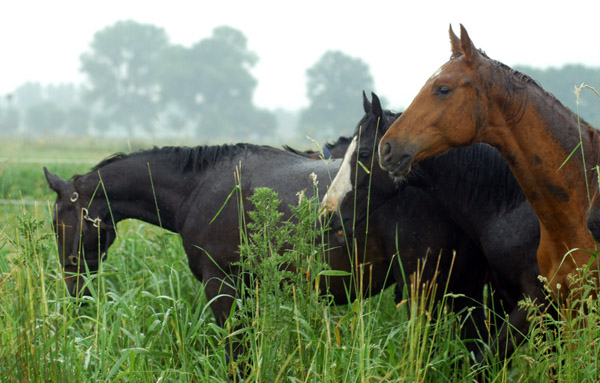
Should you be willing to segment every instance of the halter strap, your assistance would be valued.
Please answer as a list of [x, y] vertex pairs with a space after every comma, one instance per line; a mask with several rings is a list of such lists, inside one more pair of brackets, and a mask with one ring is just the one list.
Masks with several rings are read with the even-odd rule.
[[[114, 226], [113, 226], [102, 221], [102, 220], [99, 216], [95, 218], [90, 217], [88, 208], [84, 207], [78, 202], [79, 198], [79, 193], [75, 189], [74, 185], [72, 185], [73, 191], [71, 195], [70, 200], [75, 206], [78, 211], [81, 211], [81, 216], [83, 220], [92, 223], [92, 226], [97, 229], [110, 230], [114, 230]], [[76, 254], [72, 254], [67, 257], [71, 265], [76, 266], [80, 265], [80, 253]], [[103, 252], [98, 259], [89, 259], [89, 260], [84, 257], [84, 261], [89, 265], [96, 265], [99, 263], [99, 259], [104, 258], [107, 252]], [[74, 239], [73, 248], [78, 248], [78, 236], [75, 234]], [[106, 241], [108, 242], [109, 238], [108, 235]]]

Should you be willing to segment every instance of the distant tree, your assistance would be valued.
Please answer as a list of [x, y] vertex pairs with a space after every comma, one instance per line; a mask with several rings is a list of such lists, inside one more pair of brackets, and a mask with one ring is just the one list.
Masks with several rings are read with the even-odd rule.
[[168, 45], [168, 37], [164, 30], [153, 25], [141, 24], [134, 21], [121, 21], [96, 33], [90, 47], [90, 51], [81, 56], [81, 71], [87, 75], [89, 86], [85, 93], [86, 100], [95, 103], [104, 116], [98, 120], [107, 121], [110, 127], [114, 125], [127, 129], [131, 133], [136, 126], [149, 129], [152, 122], [160, 108], [160, 88], [155, 71], [156, 62], [161, 53]]
[[373, 91], [373, 79], [367, 64], [359, 58], [354, 58], [338, 51], [327, 51], [312, 67], [307, 70], [307, 95], [310, 103], [309, 107], [301, 112], [299, 124], [299, 132], [321, 141], [331, 140], [345, 134], [351, 134], [353, 128], [362, 114], [361, 91]]
[[258, 137], [273, 133], [275, 126], [275, 120], [272, 113], [259, 109], [253, 105], [252, 98], [257, 82], [249, 71], [257, 63], [257, 56], [248, 50], [246, 37], [239, 31], [230, 27], [222, 26], [214, 29], [211, 37], [201, 40], [189, 49], [181, 46], [172, 46], [164, 51], [160, 67], [161, 89], [165, 101], [176, 104], [192, 119], [196, 121], [197, 132], [200, 137], [208, 137], [214, 139], [245, 139], [253, 136]]
[[24, 114], [26, 110], [35, 105], [42, 103], [45, 99], [43, 86], [39, 83], [32, 82], [28, 82], [15, 89], [13, 93], [13, 102], [20, 111]]
[[54, 103], [63, 110], [67, 111], [74, 107], [81, 99], [81, 91], [78, 87], [73, 84], [67, 83], [63, 83], [56, 85], [51, 85], [44, 87], [43, 91], [44, 95], [44, 99], [52, 101]]
[[43, 134], [56, 134], [60, 132], [65, 122], [65, 113], [57, 105], [50, 101], [45, 101], [31, 106], [26, 110], [25, 121], [28, 131]]
[[75, 105], [69, 109], [66, 113], [65, 118], [65, 133], [68, 135], [84, 135], [90, 132], [89, 131], [91, 121], [91, 113], [89, 109], [80, 105]]
[[[592, 86], [600, 92], [600, 68], [587, 67], [579, 64], [570, 64], [559, 68], [552, 68], [542, 69], [525, 66], [515, 66], [516, 69], [528, 75], [538, 82], [546, 90], [550, 92], [566, 106], [576, 113], [577, 111], [577, 100], [574, 90], [583, 83]], [[579, 112], [581, 117], [591, 124], [600, 129], [600, 99], [593, 92], [585, 91], [581, 93], [579, 101]]]
[[19, 129], [19, 122], [20, 124], [19, 116], [19, 112], [15, 107], [10, 106], [8, 107], [0, 108], [0, 134], [13, 135], [17, 133]]

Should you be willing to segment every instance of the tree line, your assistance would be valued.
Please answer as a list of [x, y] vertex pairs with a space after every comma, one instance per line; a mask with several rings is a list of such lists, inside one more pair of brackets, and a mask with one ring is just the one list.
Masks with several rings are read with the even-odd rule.
[[258, 82], [250, 72], [258, 60], [258, 55], [248, 49], [246, 36], [238, 30], [227, 26], [215, 27], [210, 37], [201, 40], [188, 47], [170, 43], [165, 29], [128, 20], [118, 22], [96, 33], [87, 51], [80, 56], [80, 68], [86, 79], [85, 85], [64, 84], [44, 87], [38, 83], [25, 83], [0, 102], [0, 134], [42, 135], [73, 135], [106, 134], [136, 136], [168, 134], [213, 141], [234, 140], [250, 140], [281, 135], [303, 137], [306, 133], [316, 139], [327, 139], [338, 136], [353, 126], [361, 115], [359, 106], [361, 90], [373, 91], [373, 78], [366, 62], [337, 51], [327, 51], [307, 72], [307, 90], [311, 104], [301, 112], [280, 110], [272, 111], [257, 107], [251, 101]]
[[[226, 26], [216, 27], [210, 36], [187, 47], [171, 43], [165, 29], [129, 20], [118, 22], [96, 33], [87, 51], [80, 56], [80, 68], [86, 79], [84, 85], [66, 84], [43, 86], [38, 83], [25, 83], [0, 100], [0, 135], [90, 135], [109, 134], [125, 136], [172, 135], [216, 142], [303, 137], [307, 135], [321, 141], [348, 134], [362, 114], [359, 106], [361, 90], [374, 91], [374, 79], [366, 62], [337, 51], [327, 51], [306, 71], [308, 107], [300, 111], [268, 110], [257, 107], [252, 100], [258, 82], [250, 72], [258, 61], [258, 55], [248, 49], [246, 36], [237, 29]], [[584, 80], [588, 85], [600, 86], [600, 68], [590, 68], [579, 65], [568, 65], [558, 69], [516, 68], [537, 80], [567, 106], [577, 113], [576, 97], [573, 92], [574, 86]], [[594, 126], [600, 127], [600, 100], [587, 96], [580, 99], [579, 114]]]

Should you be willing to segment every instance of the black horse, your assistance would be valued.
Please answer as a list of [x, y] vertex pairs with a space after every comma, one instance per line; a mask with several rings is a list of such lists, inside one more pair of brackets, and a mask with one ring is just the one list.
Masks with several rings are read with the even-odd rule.
[[[393, 179], [377, 166], [370, 166], [376, 160], [377, 144], [389, 126], [400, 115], [383, 109], [377, 96], [373, 94], [372, 104], [363, 95], [365, 115], [360, 122], [355, 133], [356, 139], [360, 141], [350, 157], [349, 172], [342, 180], [343, 170], [348, 164], [343, 164], [330, 189], [335, 189], [338, 183], [347, 184], [342, 190], [356, 190], [352, 193], [327, 194], [329, 207], [338, 205], [345, 227], [350, 227], [353, 219], [365, 220], [365, 204], [369, 202], [372, 208], [385, 204], [391, 199], [403, 199], [404, 190], [408, 187], [418, 187], [438, 203], [442, 211], [465, 232], [476, 245], [490, 267], [492, 284], [502, 303], [502, 307], [507, 313], [510, 326], [502, 325], [492, 349], [502, 357], [507, 357], [514, 352], [515, 345], [522, 341], [529, 328], [525, 310], [519, 308], [517, 301], [526, 296], [542, 304], [545, 300], [536, 259], [536, 254], [540, 233], [538, 220], [507, 165], [498, 152], [489, 146], [482, 144], [452, 150], [446, 154], [415, 164], [415, 168], [408, 180]], [[477, 356], [478, 361], [482, 361], [485, 355], [481, 351]], [[473, 274], [468, 272], [458, 278], [470, 278]], [[360, 215], [354, 218], [354, 210]], [[370, 169], [369, 175], [363, 168]], [[364, 166], [357, 166], [359, 160]], [[370, 201], [366, 196], [370, 192]]]
[[[235, 265], [239, 260], [239, 211], [235, 198], [228, 198], [236, 186], [234, 173], [238, 173], [240, 189], [244, 197], [251, 195], [256, 187], [269, 187], [278, 193], [286, 221], [292, 215], [289, 206], [297, 203], [299, 190], [311, 198], [315, 186], [310, 176], [313, 172], [317, 176], [319, 190], [324, 190], [339, 168], [340, 160], [323, 161], [265, 146], [239, 144], [219, 146], [155, 148], [126, 155], [118, 154], [101, 162], [85, 175], [76, 175], [67, 181], [44, 169], [49, 186], [57, 193], [53, 223], [57, 236], [60, 259], [65, 272], [65, 281], [71, 294], [79, 294], [84, 281], [79, 273], [87, 266], [90, 272], [97, 271], [99, 263], [114, 240], [116, 223], [124, 219], [135, 218], [180, 234], [193, 275], [205, 284], [205, 291], [219, 325], [223, 325], [229, 314], [235, 294], [235, 277], [239, 271]], [[331, 269], [351, 272], [349, 277], [331, 277], [327, 287], [337, 303], [345, 303], [359, 294], [366, 295], [376, 293], [394, 281], [388, 275], [390, 264], [377, 233], [373, 233], [372, 240], [359, 239], [359, 243], [369, 249], [358, 259], [336, 241], [327, 255]], [[463, 238], [457, 239], [455, 225], [438, 217], [437, 209], [429, 208], [431, 200], [423, 202], [427, 211], [407, 208], [398, 239], [400, 256], [409, 264], [428, 252], [450, 254], [461, 246]], [[357, 280], [362, 280], [363, 291], [353, 288]], [[367, 267], [355, 267], [357, 262]], [[251, 203], [245, 202], [244, 207], [249, 208]]]
[[[74, 273], [82, 270], [82, 253], [91, 272], [96, 271], [100, 259], [114, 240], [116, 223], [126, 218], [136, 218], [180, 234], [193, 274], [205, 284], [205, 291], [213, 309], [218, 324], [222, 325], [228, 316], [235, 292], [232, 277], [238, 273], [234, 263], [239, 261], [238, 247], [240, 240], [237, 198], [228, 198], [237, 186], [234, 174], [238, 170], [242, 195], [249, 196], [256, 187], [269, 187], [278, 192], [285, 220], [291, 216], [290, 204], [298, 204], [297, 192], [304, 191], [308, 198], [312, 197], [314, 186], [309, 174], [314, 173], [319, 181], [317, 187], [324, 190], [337, 170], [340, 161], [327, 163], [308, 159], [279, 149], [245, 144], [188, 148], [178, 147], [156, 148], [127, 155], [118, 154], [101, 162], [85, 175], [76, 175], [70, 180], [63, 180], [44, 169], [49, 186], [58, 193], [53, 221], [57, 236], [64, 271]], [[334, 256], [330, 263], [333, 269], [346, 270], [350, 268], [348, 257], [344, 252], [344, 256]], [[74, 295], [78, 294], [83, 281], [78, 277], [65, 277], [68, 289]], [[338, 282], [341, 278], [332, 278], [332, 291], [344, 290]], [[377, 272], [373, 274], [380, 278], [378, 263], [374, 262]], [[387, 273], [387, 265], [383, 265], [381, 274]]]

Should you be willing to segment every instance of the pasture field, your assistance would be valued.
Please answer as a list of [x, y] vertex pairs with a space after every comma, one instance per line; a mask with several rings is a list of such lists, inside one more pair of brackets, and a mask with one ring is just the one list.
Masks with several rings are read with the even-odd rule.
[[[334, 273], [316, 260], [324, 249], [314, 243], [315, 204], [309, 204], [298, 214], [303, 223], [283, 234], [259, 223], [276, 216], [274, 204], [264, 204], [268, 191], [256, 196], [257, 206], [265, 205], [243, 233], [245, 241], [241, 251], [247, 261], [242, 267], [252, 277], [237, 305], [238, 309], [225, 329], [216, 325], [201, 283], [191, 275], [179, 236], [138, 221], [128, 220], [118, 224], [118, 235], [97, 275], [88, 279], [93, 296], [77, 299], [69, 296], [63, 283], [50, 221], [54, 194], [46, 187], [42, 165], [66, 179], [75, 173], [83, 173], [111, 152], [135, 150], [149, 145], [72, 139], [61, 141], [17, 141], [0, 155], [0, 196], [5, 202], [0, 205], [0, 382], [388, 382], [532, 382], [600, 382], [600, 300], [584, 291], [577, 319], [564, 318], [558, 321], [531, 309], [532, 328], [525, 342], [508, 361], [492, 356], [485, 367], [472, 366], [466, 344], [457, 335], [462, 324], [468, 319], [468, 312], [453, 314], [444, 303], [435, 305], [426, 299], [429, 292], [406, 286], [401, 303], [395, 305], [393, 288], [368, 299], [358, 299], [348, 305], [332, 306], [326, 296], [316, 295], [314, 285], [322, 278]], [[276, 245], [280, 234], [295, 246], [299, 268], [310, 272], [292, 275], [281, 270], [278, 257], [269, 257], [269, 249]], [[234, 365], [228, 362], [226, 350], [233, 333], [244, 340], [247, 350]], [[503, 319], [489, 309], [490, 326], [499, 325]], [[258, 257], [271, 260], [260, 264], [251, 261]], [[280, 284], [284, 276], [295, 284]]]

